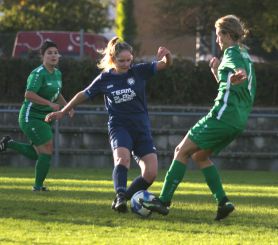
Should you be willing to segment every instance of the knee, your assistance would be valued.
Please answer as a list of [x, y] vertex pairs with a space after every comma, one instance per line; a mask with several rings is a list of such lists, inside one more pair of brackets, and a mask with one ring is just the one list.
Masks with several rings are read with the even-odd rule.
[[50, 142], [49, 142], [44, 145], [37, 148], [38, 152], [40, 153], [52, 155], [53, 151], [53, 145], [52, 141]]
[[191, 156], [191, 157], [193, 161], [197, 163], [205, 159], [202, 158], [204, 157], [202, 157], [198, 154], [196, 153]]
[[118, 165], [122, 165], [128, 168], [129, 168], [130, 161], [130, 157], [124, 156], [118, 156], [114, 158], [114, 162], [115, 166]]
[[145, 180], [146, 181], [150, 184], [152, 184], [155, 180], [157, 176], [157, 173], [150, 173], [143, 175], [143, 177]]
[[180, 147], [178, 146], [176, 146], [174, 153], [176, 155], [178, 155], [180, 152]]
[[49, 153], [47, 154], [52, 154], [53, 152], [53, 146], [52, 142], [48, 143], [46, 146], [46, 151]]
[[188, 160], [189, 156], [190, 156], [188, 151], [183, 149], [178, 145], [175, 149], [174, 156], [174, 158], [179, 160], [183, 162], [186, 162]]
[[211, 165], [212, 164], [210, 160], [208, 155], [204, 153], [200, 152], [196, 152], [198, 153], [193, 154], [191, 157], [193, 161], [197, 164], [199, 168], [203, 168]]
[[158, 173], [157, 167], [153, 167], [153, 168], [144, 169], [142, 170], [141, 168], [141, 173], [143, 178], [150, 184], [152, 184], [155, 180], [157, 176], [157, 171]]

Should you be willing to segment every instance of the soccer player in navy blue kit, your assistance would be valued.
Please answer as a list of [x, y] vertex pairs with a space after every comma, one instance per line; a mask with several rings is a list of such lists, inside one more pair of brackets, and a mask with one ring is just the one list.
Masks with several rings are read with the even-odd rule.
[[[113, 151], [114, 165], [113, 175], [114, 186], [116, 197], [112, 204], [112, 209], [119, 212], [127, 212], [127, 201], [131, 198], [133, 194], [140, 190], [146, 190], [152, 184], [156, 177], [158, 164], [156, 151], [151, 134], [151, 127], [147, 109], [145, 87], [148, 79], [152, 77], [156, 72], [164, 69], [172, 64], [172, 59], [170, 51], [164, 47], [159, 47], [157, 54], [157, 61], [149, 63], [132, 64], [133, 60], [133, 48], [127, 43], [121, 40], [117, 37], [113, 37], [109, 42], [106, 48], [102, 53], [103, 57], [98, 66], [102, 71], [86, 89], [76, 94], [73, 98], [62, 110], [48, 114], [45, 120], [49, 122], [55, 119], [60, 119], [73, 108], [84, 101], [89, 98], [93, 99], [97, 94], [103, 94], [105, 99], [105, 104], [109, 115], [108, 128], [111, 147]], [[141, 175], [134, 179], [128, 189], [127, 186], [127, 175], [130, 164], [132, 153], [141, 168]]]

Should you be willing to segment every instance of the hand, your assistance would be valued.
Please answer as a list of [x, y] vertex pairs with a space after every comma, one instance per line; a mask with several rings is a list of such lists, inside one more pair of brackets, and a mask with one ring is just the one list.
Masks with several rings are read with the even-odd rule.
[[64, 112], [60, 111], [55, 111], [57, 112], [54, 112], [47, 114], [45, 118], [45, 122], [49, 122], [48, 123], [54, 120], [59, 120], [63, 118], [64, 116]]
[[74, 109], [71, 109], [68, 113], [69, 117], [72, 118], [73, 117], [75, 113]]
[[247, 75], [245, 70], [243, 69], [238, 69], [232, 76], [231, 74], [230, 80], [233, 85], [236, 85], [241, 83], [247, 79]]
[[210, 67], [213, 74], [216, 75], [217, 73], [218, 68], [220, 64], [220, 62], [218, 58], [217, 57], [213, 57], [210, 61], [209, 63], [209, 67]]
[[60, 109], [60, 105], [58, 104], [57, 104], [50, 102], [49, 105], [54, 111], [58, 111]]
[[163, 59], [163, 57], [169, 54], [170, 54], [170, 52], [167, 48], [163, 47], [159, 47], [159, 49], [158, 49], [156, 57], [157, 57], [157, 60], [159, 60]]

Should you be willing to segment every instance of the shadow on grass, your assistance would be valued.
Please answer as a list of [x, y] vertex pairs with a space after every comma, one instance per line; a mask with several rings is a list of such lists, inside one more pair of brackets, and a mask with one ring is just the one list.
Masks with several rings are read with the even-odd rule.
[[[119, 214], [111, 210], [110, 206], [114, 196], [113, 192], [99, 192], [69, 191], [63, 192], [55, 191], [47, 193], [33, 193], [29, 191], [21, 190], [17, 191], [5, 190], [1, 190], [0, 203], [1, 201], [0, 214], [0, 218], [11, 218], [21, 220], [29, 220], [46, 223], [54, 222], [78, 225], [90, 225], [114, 227], [121, 226], [128, 227], [132, 224], [136, 226], [144, 227], [146, 219], [142, 219], [136, 215], [130, 212], [127, 214]], [[213, 219], [215, 215], [216, 207], [208, 195], [181, 195], [177, 194], [174, 199], [170, 214], [167, 216], [161, 216], [157, 214], [153, 214], [147, 221], [169, 223], [167, 230], [183, 229], [181, 228], [188, 224], [217, 225], [222, 225], [226, 226], [235, 225], [244, 227], [249, 226], [269, 228], [273, 229], [273, 218], [270, 213], [257, 213], [255, 208], [255, 213], [238, 210], [229, 218], [223, 222], [215, 222]], [[275, 202], [275, 198], [236, 197], [235, 199], [239, 206], [252, 204], [252, 207], [267, 206], [272, 202], [272, 207]], [[171, 228], [171, 223], [179, 224], [177, 228]], [[159, 226], [154, 225], [154, 229], [159, 229]], [[134, 218], [138, 218], [135, 225]]]
[[[278, 186], [278, 172], [256, 171], [247, 171], [235, 170], [231, 171], [219, 170], [220, 174], [222, 178], [224, 185], [233, 184], [239, 184], [237, 185], [247, 184], [253, 186]], [[74, 168], [56, 168], [52, 167], [48, 176], [48, 178], [60, 179], [64, 179], [71, 180], [69, 179], [84, 180], [111, 180], [112, 173], [113, 167], [109, 168], [80, 168], [77, 170]], [[2, 177], [30, 178], [34, 178], [34, 168], [26, 167], [19, 168], [11, 167], [0, 167], [0, 172]], [[185, 182], [194, 183], [204, 183], [204, 178], [200, 170], [189, 170], [186, 174], [184, 180]], [[140, 171], [138, 167], [134, 167], [128, 171], [128, 179], [131, 180], [140, 174]], [[163, 182], [167, 169], [160, 169], [157, 177], [156, 182], [160, 181]]]
[[[10, 187], [7, 187], [7, 183], [0, 183], [0, 193], [1, 195], [0, 200], [6, 196], [12, 199], [21, 200], [31, 199], [37, 197], [58, 198], [58, 199], [62, 198], [70, 200], [74, 199], [79, 200], [84, 200], [84, 201], [92, 199], [95, 200], [104, 201], [108, 199], [113, 200], [114, 196], [112, 184], [110, 185], [100, 183], [96, 183], [90, 186], [86, 185], [86, 186], [78, 184], [77, 186], [73, 185], [66, 185], [58, 184], [53, 187], [52, 191], [44, 193], [44, 192], [39, 193], [35, 192], [32, 192], [30, 186], [26, 184], [24, 185], [20, 185], [20, 188], [13, 186], [12, 189]], [[261, 206], [268, 207], [278, 206], [278, 199], [274, 189], [273, 192], [274, 196], [270, 196], [271, 193], [264, 194], [255, 190], [249, 191], [248, 195], [244, 195], [243, 191], [240, 196], [237, 194], [229, 194], [229, 198], [236, 203], [247, 204], [251, 204], [254, 206]], [[180, 194], [178, 189], [174, 196], [172, 201], [177, 202], [195, 203], [198, 202], [210, 202], [215, 203], [215, 202], [209, 190], [205, 191], [201, 188], [201, 193], [194, 189], [195, 194], [192, 194], [192, 187], [183, 189], [184, 194]], [[72, 187], [76, 188], [76, 190], [68, 190]], [[254, 195], [250, 196], [250, 193], [254, 193]], [[191, 192], [189, 195], [185, 192]], [[154, 193], [157, 195], [159, 192]], [[154, 190], [153, 186], [151, 190]]]
[[[11, 169], [7, 169], [3, 175], [12, 179], [4, 183], [0, 183], [0, 218], [11, 218], [19, 220], [27, 220], [45, 223], [50, 223], [55, 222], [60, 223], [80, 225], [91, 225], [107, 227], [115, 227], [122, 226], [128, 228], [131, 226], [146, 228], [146, 225], [156, 230], [161, 230], [161, 223], [170, 231], [183, 230], [185, 226], [191, 224], [211, 226], [240, 226], [245, 228], [254, 227], [277, 229], [277, 225], [273, 225], [273, 219], [277, 219], [277, 212], [273, 215], [269, 212], [257, 212], [257, 209], [265, 208], [270, 210], [278, 206], [278, 201], [276, 196], [271, 197], [269, 192], [263, 195], [264, 191], [245, 189], [249, 193], [254, 193], [254, 196], [244, 195], [244, 185], [260, 186], [274, 186], [278, 179], [276, 174], [246, 172], [240, 173], [234, 171], [224, 173], [224, 184], [229, 184], [238, 186], [243, 185], [242, 189], [235, 189], [242, 195], [233, 194], [233, 190], [229, 196], [236, 206], [236, 211], [228, 219], [223, 222], [216, 222], [213, 220], [216, 210], [216, 205], [208, 189], [196, 187], [188, 187], [182, 188], [182, 194], [177, 192], [173, 199], [173, 203], [170, 214], [167, 217], [154, 214], [148, 219], [142, 219], [130, 212], [127, 214], [119, 214], [111, 210], [111, 203], [114, 197], [112, 180], [111, 179], [111, 170], [93, 170], [57, 169], [57, 171], [48, 177], [57, 179], [51, 179], [52, 192], [46, 193], [32, 193], [30, 182], [13, 184], [13, 177], [18, 178], [34, 178], [28, 171], [33, 173], [33, 169], [24, 169], [9, 171]], [[200, 172], [192, 172], [187, 175], [187, 181], [194, 183], [201, 183], [205, 185], [203, 178]], [[97, 181], [107, 180], [110, 184], [102, 183], [86, 183], [87, 179]], [[161, 188], [162, 182], [157, 186], [152, 186], [150, 190], [158, 193]], [[63, 183], [59, 182], [61, 179], [74, 180], [72, 183]], [[130, 177], [138, 176], [138, 171], [131, 171]], [[178, 224], [178, 228], [171, 226], [171, 223]], [[202, 233], [201, 228], [194, 231], [197, 233]], [[74, 182], [76, 180], [82, 180], [80, 183]], [[194, 193], [187, 194], [187, 192], [194, 191]], [[68, 190], [72, 187], [77, 190]], [[212, 232], [221, 232], [216, 229]], [[162, 175], [158, 179], [163, 180]], [[255, 195], [260, 193], [260, 197]], [[151, 221], [151, 225], [147, 223]]]

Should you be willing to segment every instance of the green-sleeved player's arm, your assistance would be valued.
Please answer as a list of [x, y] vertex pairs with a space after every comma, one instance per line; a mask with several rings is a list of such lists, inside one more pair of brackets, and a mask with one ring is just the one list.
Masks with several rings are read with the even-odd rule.
[[[242, 57], [238, 49], [232, 48], [228, 48], [224, 53], [223, 62], [222, 60], [221, 67], [223, 67], [229, 74], [229, 72], [233, 73], [230, 77], [231, 84], [235, 85], [240, 84], [246, 80], [247, 78], [247, 73], [245, 69], [245, 65], [243, 61]], [[224, 79], [225, 81], [225, 77], [224, 76], [223, 78], [221, 74], [218, 77], [219, 81], [223, 80]]]
[[[41, 87], [42, 87], [43, 81], [43, 76], [41, 73], [37, 72], [32, 72], [29, 76], [27, 80], [27, 84], [25, 93], [24, 97], [28, 100], [32, 102], [40, 105], [44, 105], [49, 106], [52, 108], [53, 108], [52, 102], [42, 97], [37, 94]], [[56, 107], [55, 107], [55, 109], [60, 109]]]
[[37, 93], [41, 87], [43, 82], [43, 76], [38, 72], [32, 72], [29, 76], [27, 80], [27, 84], [26, 91], [31, 91], [35, 93]]
[[54, 120], [59, 120], [63, 118], [65, 114], [69, 112], [78, 105], [82, 103], [83, 102], [88, 99], [88, 96], [86, 96], [84, 91], [81, 91], [75, 95], [67, 104], [62, 110], [55, 112], [53, 112], [47, 115], [45, 119], [46, 122], [50, 122]]

